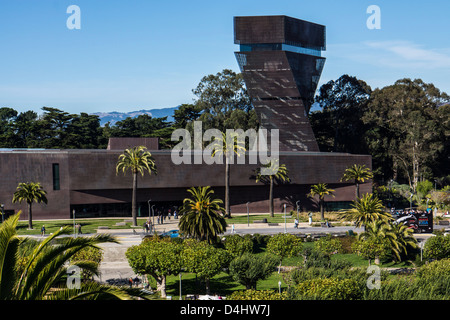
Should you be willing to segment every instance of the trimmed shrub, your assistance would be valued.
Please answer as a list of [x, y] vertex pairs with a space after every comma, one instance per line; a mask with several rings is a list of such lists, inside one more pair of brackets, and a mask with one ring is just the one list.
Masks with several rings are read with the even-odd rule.
[[326, 235], [328, 236], [321, 238], [314, 243], [314, 248], [317, 250], [329, 255], [339, 253], [343, 252], [342, 251], [342, 244], [340, 240], [336, 238], [334, 238], [330, 235]]
[[271, 237], [267, 244], [267, 251], [283, 258], [297, 256], [301, 252], [302, 248], [302, 240], [295, 236], [291, 234], [286, 234], [280, 233]]
[[237, 281], [241, 284], [246, 286], [246, 289], [256, 289], [256, 284], [258, 280], [264, 279], [271, 275], [280, 261], [279, 257], [269, 254], [257, 255], [246, 253], [236, 258], [231, 262], [229, 268], [229, 272], [233, 279]]
[[303, 281], [295, 286], [294, 293], [295, 298], [300, 299], [329, 300], [351, 300], [358, 299], [361, 295], [361, 291], [360, 287], [356, 281], [352, 279], [320, 278]]
[[231, 295], [226, 298], [229, 300], [285, 300], [286, 298], [286, 294], [285, 292], [281, 293], [281, 294], [273, 290], [255, 290], [249, 289], [251, 290], [239, 291], [234, 291]]
[[253, 242], [251, 238], [252, 237], [243, 237], [239, 235], [235, 234], [236, 235], [230, 235], [225, 237], [224, 246], [227, 251], [231, 254], [233, 258], [243, 255], [245, 253], [252, 253], [253, 251]]
[[424, 247], [423, 256], [426, 259], [444, 259], [450, 257], [450, 235], [438, 235], [428, 239], [425, 243]]

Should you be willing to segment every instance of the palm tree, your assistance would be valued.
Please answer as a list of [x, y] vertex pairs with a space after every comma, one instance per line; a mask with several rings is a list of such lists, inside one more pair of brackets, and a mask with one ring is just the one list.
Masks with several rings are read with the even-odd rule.
[[342, 178], [341, 181], [354, 181], [356, 189], [355, 192], [356, 199], [360, 198], [359, 188], [359, 184], [365, 182], [365, 181], [373, 178], [373, 174], [371, 170], [363, 165], [354, 164], [354, 165], [349, 167], [345, 170]]
[[244, 141], [239, 141], [237, 132], [232, 133], [227, 137], [227, 133], [223, 132], [221, 137], [215, 137], [211, 145], [213, 149], [212, 154], [213, 158], [216, 155], [225, 155], [225, 208], [226, 216], [231, 217], [230, 206], [230, 163], [235, 154], [239, 157], [243, 153], [246, 151]]
[[334, 197], [334, 194], [333, 194], [335, 190], [328, 188], [327, 184], [325, 183], [318, 183], [320, 184], [312, 185], [309, 195], [311, 197], [319, 196], [319, 201], [321, 216], [321, 220], [325, 220], [324, 215], [324, 199], [326, 195], [330, 195]]
[[143, 177], [146, 170], [150, 174], [152, 173], [157, 174], [157, 170], [155, 162], [150, 152], [146, 151], [146, 147], [142, 146], [137, 146], [130, 149], [126, 149], [123, 154], [120, 155], [118, 161], [116, 165], [116, 174], [121, 170], [124, 174], [129, 169], [132, 173], [133, 177], [132, 200], [132, 212], [133, 226], [137, 226], [137, 174], [140, 173]]
[[284, 182], [288, 182], [291, 180], [288, 176], [289, 172], [285, 164], [281, 164], [280, 166], [278, 158], [277, 160], [267, 162], [263, 167], [269, 169], [270, 174], [262, 175], [261, 172], [261, 168], [256, 169], [256, 181], [257, 183], [261, 181], [265, 183], [269, 183], [270, 187], [269, 192], [270, 214], [271, 217], [274, 217], [274, 210], [273, 187], [275, 181]]
[[33, 228], [32, 223], [32, 202], [41, 203], [45, 203], [46, 205], [48, 201], [46, 197], [46, 191], [42, 189], [41, 183], [37, 182], [28, 182], [26, 183], [19, 183], [19, 184], [15, 192], [14, 191], [12, 202], [15, 203], [19, 202], [20, 203], [24, 201], [27, 203], [28, 211], [28, 228], [31, 229]]
[[396, 235], [396, 240], [392, 244], [392, 250], [396, 259], [401, 262], [401, 254], [407, 255], [409, 248], [414, 249], [418, 247], [417, 242], [413, 235], [413, 229], [409, 228], [405, 225], [401, 224], [397, 224], [391, 223], [392, 232]]
[[81, 282], [72, 286], [68, 286], [69, 281], [62, 281], [72, 266], [98, 274], [98, 265], [90, 261], [77, 261], [70, 264], [71, 258], [78, 252], [88, 247], [95, 247], [99, 244], [108, 242], [119, 243], [109, 235], [104, 234], [91, 237], [81, 237], [75, 238], [69, 237], [57, 238], [72, 231], [68, 226], [55, 232], [43, 241], [38, 242], [32, 247], [31, 252], [21, 253], [20, 249], [30, 240], [18, 236], [16, 229], [21, 212], [7, 219], [0, 227], [0, 300], [54, 300], [101, 299], [130, 299], [132, 294], [136, 292], [115, 287], [102, 285], [94, 282]]
[[[374, 243], [378, 244], [379, 248], [375, 252], [375, 264], [380, 264], [380, 257], [381, 251], [387, 252], [386, 251], [393, 248], [396, 242], [397, 238], [396, 234], [393, 232], [391, 224], [387, 223], [386, 221], [380, 220], [371, 220], [366, 226], [366, 231], [358, 235], [358, 240], [367, 241], [371, 241]], [[385, 247], [385, 250], [381, 249]]]
[[353, 201], [351, 209], [342, 210], [339, 215], [340, 215], [340, 219], [350, 220], [355, 222], [356, 227], [366, 226], [370, 223], [376, 221], [388, 222], [388, 221], [392, 220], [392, 216], [386, 212], [381, 200], [372, 194], [366, 194], [359, 198]]
[[227, 224], [223, 215], [224, 209], [221, 205], [224, 203], [219, 199], [212, 199], [212, 195], [214, 192], [209, 186], [203, 187], [191, 188], [187, 190], [191, 195], [191, 198], [185, 198], [179, 213], [183, 214], [180, 220], [179, 227], [180, 231], [190, 236], [199, 240], [205, 240], [209, 243], [213, 243], [217, 238], [218, 234], [225, 232]]

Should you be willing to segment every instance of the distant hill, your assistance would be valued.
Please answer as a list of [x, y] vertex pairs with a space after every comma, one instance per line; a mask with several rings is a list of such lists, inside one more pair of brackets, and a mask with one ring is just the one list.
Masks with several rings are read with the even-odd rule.
[[172, 108], [163, 108], [159, 109], [143, 110], [127, 112], [119, 112], [115, 111], [109, 112], [101, 112], [93, 113], [91, 114], [99, 116], [100, 121], [100, 125], [103, 126], [109, 121], [113, 126], [117, 121], [120, 121], [130, 117], [134, 118], [140, 115], [146, 114], [152, 117], [156, 118], [167, 117], [167, 121], [173, 121], [173, 112], [179, 107], [174, 107]]

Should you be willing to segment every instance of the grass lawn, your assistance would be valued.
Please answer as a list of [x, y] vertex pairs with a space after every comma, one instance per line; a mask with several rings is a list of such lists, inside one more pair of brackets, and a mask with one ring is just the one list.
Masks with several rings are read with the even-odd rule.
[[[19, 221], [18, 228], [17, 230], [19, 235], [39, 235], [42, 225], [45, 225], [47, 235], [56, 231], [60, 228], [64, 226], [69, 226], [73, 228], [73, 220], [67, 219], [69, 220], [47, 220], [45, 221], [33, 220], [33, 229], [31, 230], [28, 229], [28, 221]], [[96, 233], [99, 226], [106, 226], [112, 229], [127, 229], [131, 228], [131, 222], [127, 222], [124, 226], [117, 226], [116, 223], [118, 223], [131, 220], [131, 216], [130, 218], [104, 219], [75, 219], [76, 224], [80, 223], [82, 227], [81, 229], [83, 233]], [[148, 218], [138, 218], [137, 220], [139, 229]]]
[[[217, 294], [224, 296], [229, 295], [234, 291], [241, 290], [245, 290], [245, 286], [241, 285], [232, 278], [229, 274], [222, 272], [214, 277], [210, 282], [210, 293], [213, 295]], [[182, 295], [183, 299], [187, 294], [206, 294], [205, 283], [199, 280], [196, 281], [195, 275], [190, 273], [183, 273], [181, 282], [182, 288]], [[281, 289], [288, 288], [284, 281], [281, 273], [274, 272], [268, 279], [258, 281], [257, 290], [278, 290], [278, 281], [281, 281]], [[179, 275], [167, 276], [166, 291], [168, 296], [172, 296], [172, 299], [179, 300]], [[153, 279], [150, 283], [154, 289], [156, 284]]]
[[[281, 224], [285, 222], [284, 213], [277, 213], [272, 217], [268, 214], [249, 214], [249, 217], [245, 214], [234, 215], [230, 218], [226, 218], [227, 225], [236, 224], [247, 224], [248, 222], [253, 223], [256, 221], [260, 221], [267, 218], [268, 223], [279, 223]], [[339, 221], [338, 214], [334, 212], [330, 212], [325, 214], [325, 219], [328, 219], [330, 221]], [[307, 212], [299, 212], [299, 222], [308, 222], [309, 217]], [[289, 211], [286, 216], [286, 223], [293, 223], [297, 216], [296, 212], [291, 216]], [[319, 212], [315, 212], [313, 215], [313, 223], [320, 226], [320, 221], [321, 221]], [[334, 226], [347, 224], [340, 222], [334, 222]], [[346, 223], [349, 224], [350, 222]]]

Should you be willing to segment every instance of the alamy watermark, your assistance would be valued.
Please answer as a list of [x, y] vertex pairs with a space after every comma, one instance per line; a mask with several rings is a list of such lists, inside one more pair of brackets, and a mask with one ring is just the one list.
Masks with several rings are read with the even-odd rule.
[[74, 29], [78, 30], [81, 29], [81, 10], [79, 6], [75, 5], [70, 5], [69, 7], [68, 5], [66, 12], [68, 14], [72, 14], [67, 18], [66, 23], [66, 25], [69, 30], [74, 30]]
[[374, 265], [370, 265], [367, 269], [366, 273], [371, 275], [367, 278], [366, 284], [367, 288], [371, 290], [376, 289], [378, 289], [377, 290], [381, 288], [381, 271], [379, 267]]
[[67, 280], [66, 282], [67, 288], [72, 289], [80, 289], [81, 285], [81, 268], [75, 265], [72, 265], [67, 268]]
[[[225, 134], [217, 129], [208, 129], [203, 133], [201, 121], [194, 121], [193, 130], [193, 135], [186, 129], [177, 129], [172, 133], [171, 140], [175, 142], [180, 142], [172, 149], [171, 156], [172, 162], [177, 165], [182, 164], [223, 164], [224, 160], [228, 164], [247, 164], [256, 164], [271, 165], [261, 167], [261, 175], [273, 175], [278, 171], [279, 149], [279, 129], [270, 130], [264, 129], [249, 129], [245, 131], [242, 129], [226, 129]], [[248, 151], [244, 148], [248, 140]], [[205, 142], [210, 142], [207, 146], [203, 147]], [[270, 138], [270, 146], [268, 143]]]
[[381, 29], [381, 10], [379, 6], [375, 5], [371, 5], [367, 8], [366, 12], [367, 14], [371, 14], [368, 18], [366, 22], [366, 25], [369, 30], [380, 29]]

